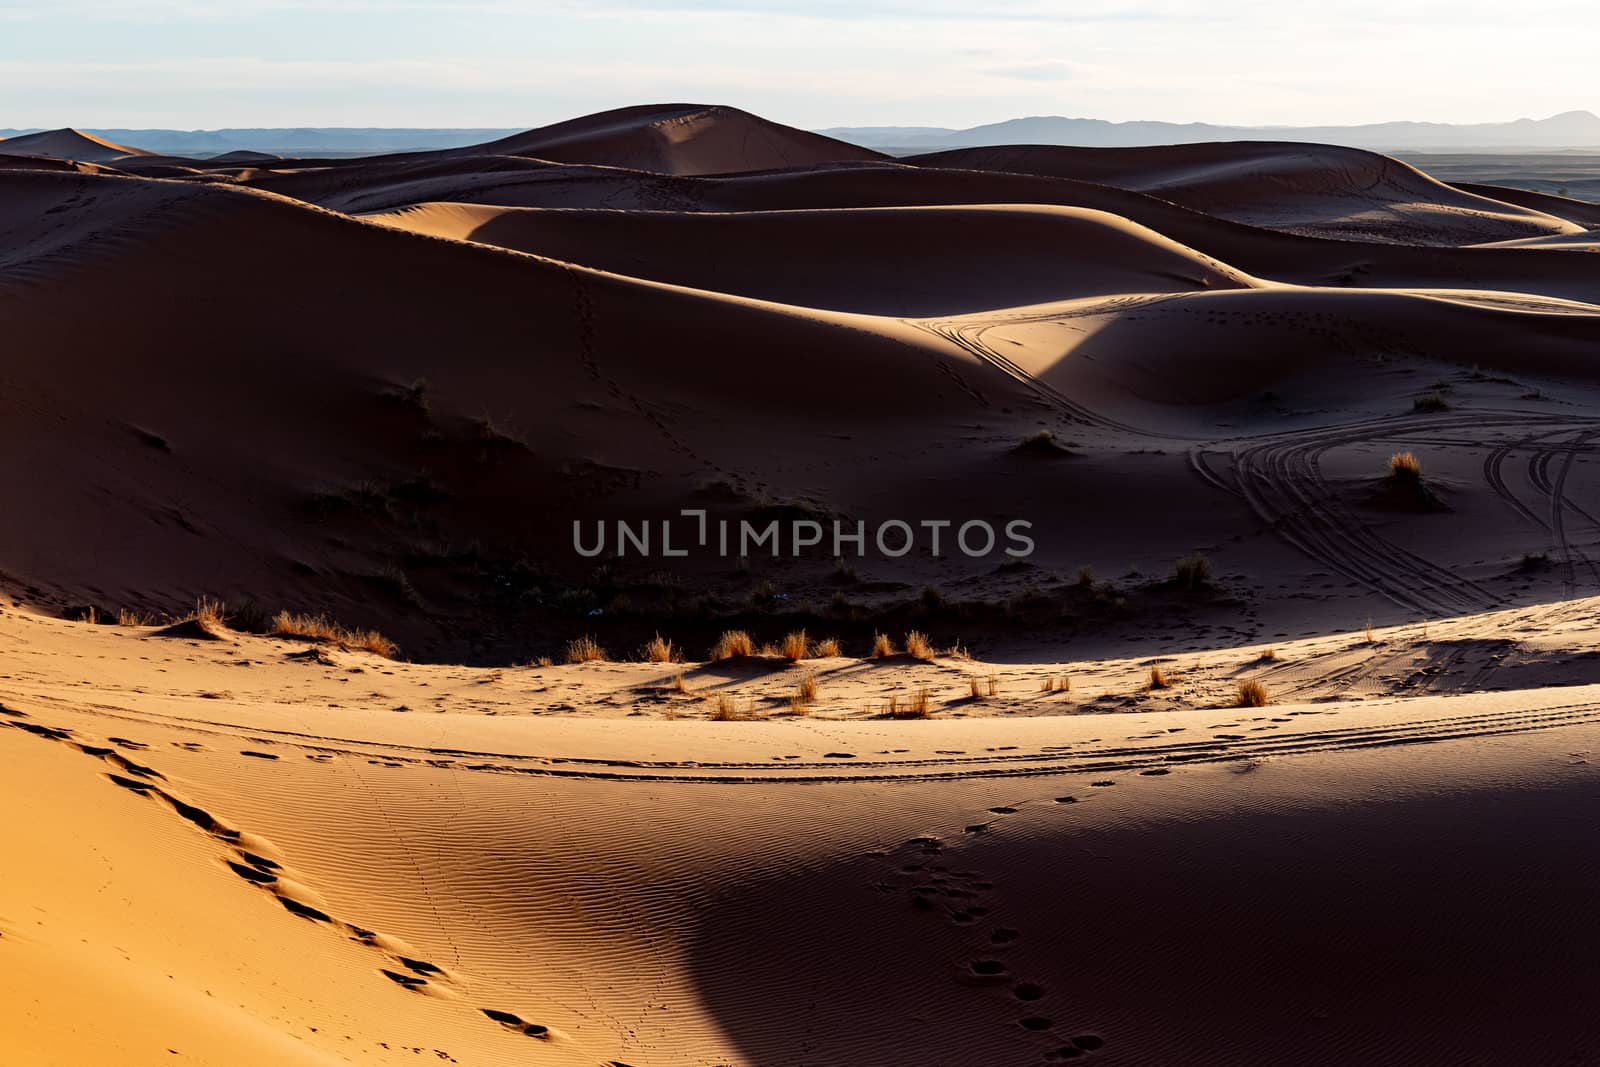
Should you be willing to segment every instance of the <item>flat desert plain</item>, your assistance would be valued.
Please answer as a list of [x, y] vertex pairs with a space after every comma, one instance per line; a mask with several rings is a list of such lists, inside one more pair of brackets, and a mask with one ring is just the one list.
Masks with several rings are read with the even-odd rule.
[[[1546, 190], [1529, 160], [1513, 185], [1328, 145], [1245, 143], [1121, 149], [999, 146], [896, 159], [724, 107], [661, 104], [589, 116], [473, 148], [347, 159], [169, 158], [64, 129], [0, 142], [0, 1063], [28, 1065], [529, 1064], [641, 1067], [1136, 1065], [1566, 1065], [1600, 1063], [1600, 832], [1600, 204]], [[1032, 553], [770, 554], [578, 552], [573, 532], [667, 520], [687, 510], [721, 522], [1029, 522]]]

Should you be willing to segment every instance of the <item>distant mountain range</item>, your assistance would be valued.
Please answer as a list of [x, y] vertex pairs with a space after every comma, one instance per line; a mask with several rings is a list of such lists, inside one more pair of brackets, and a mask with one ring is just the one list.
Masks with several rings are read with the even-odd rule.
[[[853, 144], [901, 155], [955, 148], [1009, 144], [1043, 144], [1111, 147], [1227, 141], [1285, 140], [1315, 142], [1386, 151], [1454, 151], [1512, 149], [1600, 149], [1600, 117], [1588, 111], [1571, 111], [1545, 119], [1469, 125], [1415, 122], [1392, 122], [1359, 126], [1252, 127], [1136, 121], [1122, 122], [1049, 116], [1021, 118], [965, 129], [934, 127], [838, 127], [815, 131]], [[485, 143], [523, 132], [522, 128], [305, 128], [230, 128], [210, 130], [83, 128], [81, 132], [116, 144], [134, 146], [154, 154], [206, 158], [244, 151], [298, 157], [352, 156], [453, 148]], [[0, 129], [0, 138], [13, 138], [41, 132], [35, 129]]]
[[1135, 121], [1123, 122], [1049, 116], [1021, 118], [961, 130], [935, 127], [835, 127], [815, 132], [876, 149], [902, 154], [975, 146], [1034, 144], [1112, 147], [1228, 141], [1305, 141], [1379, 150], [1450, 151], [1477, 149], [1600, 149], [1600, 117], [1588, 111], [1572, 111], [1541, 120], [1520, 119], [1513, 122], [1460, 125], [1418, 122], [1390, 122], [1370, 125], [1303, 127], [1251, 127]]
[[[122, 145], [134, 146], [158, 154], [202, 159], [242, 150], [285, 156], [348, 156], [462, 147], [497, 139], [521, 132], [523, 128], [237, 128], [198, 130], [80, 128], [82, 132]], [[10, 138], [41, 132], [39, 128], [23, 129], [0, 129], [0, 138]]]

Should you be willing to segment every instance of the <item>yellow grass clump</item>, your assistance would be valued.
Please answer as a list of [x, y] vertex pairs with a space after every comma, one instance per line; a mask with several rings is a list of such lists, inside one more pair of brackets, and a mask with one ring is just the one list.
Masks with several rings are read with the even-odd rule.
[[[293, 637], [334, 644], [349, 650], [359, 650], [394, 659], [399, 650], [394, 642], [376, 631], [348, 629], [330, 621], [324, 616], [316, 616], [280, 611], [271, 620], [270, 633], [277, 636]], [[195, 618], [203, 623], [208, 623], [208, 616], [197, 606]], [[220, 624], [221, 605], [214, 605], [211, 617]]]
[[871, 654], [873, 658], [888, 658], [896, 655], [896, 649], [892, 641], [887, 635], [875, 632]]
[[1153, 665], [1150, 671], [1148, 683], [1148, 689], [1152, 690], [1169, 688], [1172, 683], [1171, 679], [1167, 676], [1160, 665]]
[[756, 653], [754, 643], [748, 632], [742, 630], [724, 631], [710, 651], [710, 660], [717, 661], [752, 656]]
[[658, 632], [644, 647], [643, 656], [647, 662], [658, 663], [670, 663], [678, 661], [682, 658], [672, 641], [663, 638]]
[[586, 635], [569, 641], [566, 652], [566, 663], [575, 664], [599, 661], [604, 661], [607, 657], [604, 649], [590, 636]]
[[1071, 688], [1071, 676], [1050, 676], [1041, 680], [1040, 691], [1045, 693], [1056, 692], [1069, 692]]
[[810, 674], [801, 680], [797, 689], [797, 693], [807, 704], [814, 703], [818, 697], [819, 685], [815, 674]]
[[817, 643], [813, 653], [820, 658], [832, 658], [840, 656], [841, 652], [840, 643], [836, 638], [827, 638]]
[[906, 652], [915, 659], [927, 661], [932, 660], [935, 655], [934, 649], [925, 634], [914, 630], [906, 635]]
[[1420, 481], [1422, 474], [1422, 466], [1419, 459], [1411, 452], [1407, 451], [1390, 455], [1389, 464], [1391, 476], [1402, 481]]
[[780, 647], [782, 657], [792, 662], [797, 662], [805, 658], [808, 652], [810, 643], [804, 630], [789, 632], [784, 638]]
[[1280, 658], [1276, 647], [1263, 650], [1260, 655], [1259, 659], [1263, 661], [1274, 662]]
[[1240, 683], [1235, 706], [1243, 708], [1263, 707], [1270, 703], [1270, 696], [1267, 686], [1259, 680], [1248, 680]]

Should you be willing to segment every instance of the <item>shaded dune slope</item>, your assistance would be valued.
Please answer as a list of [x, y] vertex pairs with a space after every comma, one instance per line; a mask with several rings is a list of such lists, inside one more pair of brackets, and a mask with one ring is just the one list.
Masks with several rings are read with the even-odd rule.
[[[611, 515], [714, 478], [759, 477], [827, 424], [893, 438], [900, 422], [951, 419], [1027, 397], [1027, 389], [965, 352], [905, 323], [787, 307], [646, 283], [516, 253], [402, 233], [256, 193], [211, 186], [17, 172], [2, 175], [11, 247], [0, 271], [0, 337], [14, 353], [1, 428], [0, 498], [30, 499], [60, 536], [12, 526], [0, 538], [6, 569], [125, 596], [138, 587], [247, 589], [260, 598], [302, 601], [307, 590], [339, 587], [334, 573], [377, 575], [384, 563], [335, 520], [362, 511], [374, 478], [413, 495], [389, 505], [436, 515], [436, 536], [570, 558], [569, 521], [596, 509]], [[346, 592], [368, 614], [405, 607], [357, 580]], [[422, 530], [403, 524], [385, 532], [385, 553], [403, 552]], [[94, 219], [96, 225], [60, 228], [61, 218]], [[404, 399], [425, 378], [426, 398]]]

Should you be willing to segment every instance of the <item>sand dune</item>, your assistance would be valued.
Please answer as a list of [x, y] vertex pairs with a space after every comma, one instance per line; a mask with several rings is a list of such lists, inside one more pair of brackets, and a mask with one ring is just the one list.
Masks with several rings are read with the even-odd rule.
[[0, 155], [19, 155], [71, 160], [82, 162], [113, 162], [129, 157], [152, 155], [141, 149], [116, 144], [75, 129], [65, 128], [4, 139], [0, 137]]
[[1083, 208], [1118, 215], [1253, 275], [1289, 283], [1337, 287], [1450, 288], [1509, 290], [1590, 302], [1600, 299], [1600, 278], [1556, 257], [1306, 237], [1229, 222], [1152, 196], [1084, 182], [1002, 173], [916, 169], [896, 166], [838, 167], [719, 178], [667, 178], [605, 168], [553, 167], [496, 157], [493, 168], [476, 172], [464, 161], [433, 162], [398, 168], [385, 164], [363, 171], [307, 171], [251, 177], [251, 184], [346, 211], [373, 213], [433, 200], [482, 205], [619, 210], [727, 212], [914, 206], [1029, 204]]
[[563, 162], [601, 164], [669, 174], [704, 174], [759, 170], [844, 161], [884, 158], [878, 153], [845, 142], [774, 123], [735, 108], [697, 105], [664, 105], [620, 109], [552, 125], [486, 144], [474, 150], [486, 154], [520, 156]]
[[909, 158], [908, 162], [935, 167], [1017, 172], [1069, 178], [1146, 192], [1230, 220], [1300, 233], [1422, 245], [1455, 245], [1567, 232], [1581, 227], [1563, 218], [1448, 187], [1398, 160], [1361, 150], [1319, 145], [1242, 142], [1125, 149], [1085, 149], [1050, 146], [960, 149]]
[[[0, 1060], [26, 1065], [543, 1063], [617, 1067], [1178, 1065], [1586, 1063], [1600, 1054], [1584, 990], [1596, 969], [1593, 747], [1600, 742], [1600, 286], [1582, 202], [1442, 183], [1391, 159], [1319, 146], [1217, 145], [1142, 150], [980, 149], [902, 163], [729, 109], [667, 104], [608, 112], [467, 149], [350, 160], [171, 159], [58, 136], [79, 158], [0, 154], [0, 633]], [[575, 548], [574, 529], [681, 518], [715, 524], [945, 523], [945, 548], [718, 552], [703, 531], [686, 555]], [[952, 526], [1029, 521], [1032, 555], [956, 552]], [[733, 628], [752, 634], [750, 654], [710, 654]], [[585, 635], [607, 656], [561, 663]]]
[[1455, 187], [1472, 194], [1526, 207], [1546, 214], [1565, 219], [1587, 228], [1600, 227], [1600, 205], [1584, 200], [1499, 185], [1458, 182], [1452, 182]]
[[510, 209], [452, 204], [431, 204], [366, 219], [413, 232], [520, 250], [627, 275], [795, 305], [894, 316], [941, 315], [1116, 293], [1246, 288], [1256, 284], [1246, 276], [1116, 215], [1070, 208], [976, 206], [964, 208], [851, 209], [727, 214]]
[[[1196, 708], [1004, 721], [1007, 748], [995, 750], [997, 718], [908, 723], [813, 721], [737, 724], [551, 717], [540, 681], [604, 690], [605, 669], [494, 672], [398, 665], [355, 655], [308, 661], [295, 645], [226, 634], [221, 642], [178, 643], [126, 629], [76, 626], [4, 613], [0, 635], [21, 645], [0, 725], [13, 813], [0, 834], [28, 868], [0, 885], [1, 987], [18, 1013], [9, 1048], [27, 1064], [116, 1055], [121, 1062], [297, 1062], [620, 1063], [1037, 1063], [1069, 1058], [1113, 1063], [1430, 1062], [1482, 1056], [1553, 1061], [1591, 1048], [1585, 1004], [1563, 993], [1587, 976], [1596, 947], [1582, 911], [1596, 864], [1584, 811], [1594, 765], [1564, 755], [1595, 743], [1595, 688], [1278, 706], [1259, 713]], [[1518, 615], [1582, 647], [1593, 601], [1556, 613]], [[1346, 638], [1284, 648], [1268, 675], [1352, 651]], [[1184, 659], [1191, 693], [1247, 662], [1239, 653]], [[108, 664], [91, 692], [60, 670], [70, 649]], [[382, 695], [351, 692], [348, 671], [383, 668]], [[1009, 703], [1038, 700], [1037, 689], [1003, 667]], [[1131, 684], [1139, 663], [1103, 663], [1111, 687]], [[954, 680], [934, 664], [899, 669], [931, 678], [944, 699]], [[1381, 643], [1419, 649], [1415, 635], [1382, 633]]]

